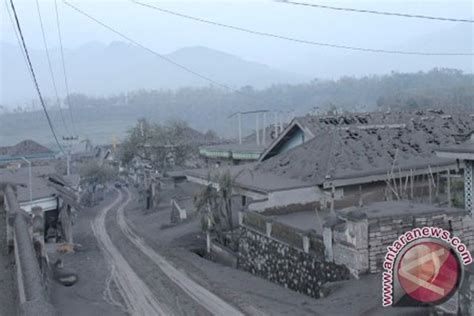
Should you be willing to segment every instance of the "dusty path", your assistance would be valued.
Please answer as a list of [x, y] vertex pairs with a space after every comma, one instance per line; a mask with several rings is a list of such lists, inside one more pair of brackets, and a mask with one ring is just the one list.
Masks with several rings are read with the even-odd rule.
[[131, 193], [127, 190], [123, 192], [117, 190], [118, 195], [112, 204], [100, 211], [92, 224], [92, 229], [98, 241], [99, 246], [111, 268], [111, 277], [107, 283], [106, 297], [110, 303], [117, 305], [122, 304], [114, 299], [110, 287], [112, 281], [116, 284], [118, 291], [124, 302], [123, 310], [132, 315], [179, 315], [183, 314], [202, 315], [244, 315], [240, 311], [191, 279], [183, 272], [178, 270], [167, 260], [144, 242], [129, 226], [124, 215], [124, 210], [131, 201]]
[[243, 315], [240, 311], [217, 296], [191, 279], [184, 273], [178, 270], [152, 248], [146, 244], [144, 240], [136, 234], [133, 231], [127, 223], [124, 214], [124, 206], [129, 203], [131, 199], [131, 194], [126, 188], [127, 201], [117, 211], [117, 221], [121, 230], [124, 234], [135, 246], [161, 269], [165, 275], [196, 302], [212, 314], [217, 315]]
[[[127, 312], [134, 315], [172, 315], [171, 311], [167, 310], [156, 298], [146, 284], [138, 276], [119, 251], [115, 246], [112, 241], [106, 230], [105, 221], [106, 216], [109, 211], [117, 206], [122, 201], [122, 194], [120, 191], [118, 196], [113, 203], [99, 212], [92, 224], [92, 229], [100, 247], [107, 261], [111, 267], [112, 278], [116, 285], [125, 303]], [[123, 209], [127, 204], [123, 202], [119, 209]]]

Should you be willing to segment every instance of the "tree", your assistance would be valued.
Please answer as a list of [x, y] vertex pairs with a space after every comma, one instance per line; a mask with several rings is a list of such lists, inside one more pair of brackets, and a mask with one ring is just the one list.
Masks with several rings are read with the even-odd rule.
[[122, 144], [120, 151], [120, 157], [122, 162], [126, 165], [132, 161], [135, 156], [137, 156], [143, 159], [147, 159], [144, 145], [148, 143], [152, 138], [154, 133], [153, 131], [153, 127], [145, 118], [139, 119], [135, 127], [131, 128], [128, 132], [128, 136]]
[[205, 134], [204, 134], [207, 140], [211, 141], [215, 141], [219, 139], [218, 135], [216, 131], [209, 129], [211, 130], [207, 130]]
[[[215, 231], [217, 236], [221, 243], [225, 245], [225, 239], [224, 232], [228, 231], [232, 232], [234, 229], [232, 203], [232, 193], [237, 178], [245, 172], [249, 172], [253, 178], [253, 172], [249, 169], [246, 168], [241, 170], [232, 176], [229, 171], [225, 171], [224, 173], [215, 175], [213, 179], [209, 174], [208, 179], [208, 185], [194, 197], [194, 203], [198, 212], [202, 214], [203, 229], [207, 231]], [[212, 183], [217, 184], [217, 188], [214, 188]], [[235, 243], [235, 239], [231, 241]]]
[[[193, 139], [195, 131], [190, 128], [186, 122], [179, 120], [171, 120], [163, 125], [150, 123], [145, 119], [141, 119], [134, 128], [129, 131], [127, 139], [123, 142], [121, 152], [121, 160], [123, 164], [128, 164], [136, 157], [148, 162], [156, 169], [163, 172], [173, 165], [183, 166], [194, 154], [197, 154], [198, 144]], [[203, 138], [202, 133], [199, 137]]]
[[115, 179], [117, 175], [117, 171], [112, 167], [106, 164], [101, 165], [96, 161], [93, 161], [83, 164], [79, 167], [79, 173], [81, 177], [81, 184], [91, 185], [104, 184], [110, 181]]

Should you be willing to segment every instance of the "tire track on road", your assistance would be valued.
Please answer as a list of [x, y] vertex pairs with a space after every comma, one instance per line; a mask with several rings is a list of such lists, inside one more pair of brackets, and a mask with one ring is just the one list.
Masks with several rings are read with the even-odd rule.
[[[164, 304], [159, 302], [145, 283], [134, 271], [119, 251], [114, 245], [106, 230], [105, 221], [108, 212], [119, 204], [123, 196], [120, 190], [114, 190], [118, 192], [118, 196], [114, 202], [107, 207], [102, 209], [91, 224], [93, 232], [98, 242], [100, 248], [103, 253], [106, 260], [112, 268], [114, 280], [120, 293], [124, 300], [127, 307], [127, 312], [134, 315], [141, 315], [145, 316], [154, 315], [173, 315], [170, 309]], [[127, 194], [127, 198], [118, 209], [118, 213], [122, 212], [125, 207], [130, 201], [130, 194]]]
[[[185, 273], [178, 270], [167, 261], [164, 257], [157, 253], [154, 249], [147, 245], [143, 239], [136, 234], [127, 223], [124, 214], [124, 207], [120, 207], [117, 211], [117, 221], [121, 230], [128, 239], [163, 271], [163, 273], [195, 301], [211, 313], [215, 315], [245, 315], [236, 308], [197, 283], [186, 275]], [[126, 188], [125, 190], [128, 196], [126, 205], [131, 199], [131, 194]], [[257, 312], [256, 314], [262, 314]]]

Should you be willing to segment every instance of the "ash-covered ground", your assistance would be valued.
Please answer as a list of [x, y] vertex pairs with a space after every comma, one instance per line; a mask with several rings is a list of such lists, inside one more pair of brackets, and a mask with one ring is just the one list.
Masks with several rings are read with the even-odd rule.
[[[142, 207], [136, 204], [127, 209], [126, 215], [137, 232], [145, 239], [148, 244], [168, 258], [175, 266], [184, 271], [195, 280], [223, 298], [239, 307], [245, 312], [248, 306], [252, 306], [256, 309], [266, 314], [279, 315], [378, 315], [382, 313], [386, 315], [424, 315], [418, 310], [400, 310], [381, 308], [381, 279], [379, 275], [374, 275], [355, 280], [340, 282], [331, 287], [332, 291], [331, 295], [326, 298], [317, 300], [272, 283], [243, 271], [222, 265], [208, 260], [191, 251], [197, 248], [205, 248], [205, 237], [200, 231], [199, 217], [195, 217], [183, 223], [172, 226], [168, 226], [170, 222], [170, 209], [167, 203], [162, 203], [155, 212], [144, 211]], [[162, 200], [167, 200], [164, 196]]]
[[[138, 195], [134, 190], [130, 190], [131, 194], [129, 199], [125, 192], [121, 198], [115, 193], [111, 194], [97, 207], [86, 209], [78, 216], [74, 227], [76, 242], [82, 245], [82, 249], [72, 254], [62, 256], [65, 262], [65, 268], [75, 271], [79, 276], [79, 282], [71, 287], [65, 287], [56, 283], [52, 283], [52, 300], [60, 315], [120, 315], [134, 312], [129, 310], [115, 283], [111, 281], [111, 266], [104, 256], [91, 229], [91, 225], [100, 211], [118, 201], [116, 208], [112, 207], [105, 218], [106, 231], [114, 246], [123, 257], [143, 285], [143, 289], [150, 292], [167, 313], [177, 315], [210, 315], [209, 311], [186, 291], [179, 283], [188, 279], [221, 299], [228, 305], [246, 315], [424, 315], [418, 310], [383, 309], [381, 305], [381, 276], [373, 275], [356, 280], [350, 280], [331, 285], [331, 293], [328, 297], [317, 300], [272, 283], [243, 271], [209, 261], [192, 251], [205, 246], [205, 240], [200, 230], [200, 219], [196, 216], [180, 224], [170, 225], [170, 208], [168, 203], [163, 202], [153, 211], [145, 211], [137, 199]], [[152, 256], [142, 251], [121, 229], [116, 210], [124, 205], [125, 221], [137, 236], [138, 243], [143, 243], [150, 247], [150, 251], [161, 257], [180, 272], [184, 280], [175, 280], [167, 273], [159, 259], [154, 261]]]
[[77, 217], [74, 224], [74, 234], [75, 242], [83, 247], [74, 253], [60, 256], [63, 260], [65, 269], [71, 270], [78, 274], [79, 280], [74, 286], [66, 287], [54, 281], [51, 282], [51, 295], [53, 304], [61, 315], [123, 315], [127, 314], [123, 310], [106, 299], [106, 290], [111, 271], [100, 250], [91, 228], [91, 224], [100, 209], [111, 203], [114, 197], [113, 195], [109, 195], [102, 203], [95, 207], [91, 208], [85, 208]]

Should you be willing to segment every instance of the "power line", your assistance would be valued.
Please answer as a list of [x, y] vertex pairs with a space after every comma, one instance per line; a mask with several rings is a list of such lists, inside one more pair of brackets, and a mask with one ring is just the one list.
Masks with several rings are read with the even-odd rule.
[[344, 11], [360, 13], [376, 14], [377, 15], [394, 16], [408, 18], [413, 18], [435, 20], [451, 22], [457, 22], [474, 23], [474, 20], [470, 19], [463, 19], [443, 17], [423, 15], [410, 14], [402, 13], [381, 11], [362, 9], [358, 9], [341, 7], [337, 7], [317, 4], [306, 3], [290, 1], [285, 0], [277, 1], [278, 2], [286, 3], [294, 5], [307, 6], [322, 9], [334, 10], [339, 11]]
[[118, 31], [106, 24], [102, 22], [80, 9], [76, 7], [70, 3], [66, 1], [63, 2], [69, 6], [76, 11], [105, 28], [125, 39], [130, 42], [147, 51], [165, 61], [195, 76], [200, 78], [213, 84], [229, 90], [233, 90], [232, 88], [222, 83], [217, 82], [211, 78], [197, 72], [183, 65], [178, 63], [167, 57], [149, 48], [138, 42], [126, 35]]
[[64, 55], [64, 51], [62, 41], [62, 37], [60, 23], [59, 14], [57, 4], [57, 0], [54, 1], [55, 6], [56, 20], [57, 27], [60, 46], [60, 51], [61, 55], [62, 65], [64, 80], [66, 92], [66, 99], [70, 116], [72, 126], [75, 133], [78, 134], [74, 119], [71, 105], [69, 87], [67, 74]]
[[256, 98], [242, 92], [223, 83], [217, 81], [209, 77], [191, 69], [183, 65], [178, 63], [171, 59], [165, 56], [142, 44], [99, 20], [68, 2], [66, 1], [62, 1], [67, 5], [79, 13], [85, 16], [91, 20], [112, 32], [143, 49], [147, 51], [157, 57], [197, 77], [214, 85], [225, 89], [239, 95], [243, 96], [244, 98], [259, 102], [260, 100]]
[[312, 41], [308, 40], [295, 38], [277, 34], [252, 30], [237, 26], [229, 25], [188, 15], [154, 6], [149, 4], [143, 3], [137, 1], [131, 0], [131, 2], [157, 11], [187, 19], [193, 20], [199, 22], [221, 27], [252, 34], [262, 36], [274, 38], [305, 44], [341, 49], [356, 51], [361, 51], [365, 52], [408, 55], [431, 56], [472, 56], [474, 53], [459, 53], [455, 52], [451, 53], [424, 52], [414, 51], [390, 50], [382, 49], [360, 47]]
[[178, 63], [167, 57], [140, 43], [126, 35], [116, 30], [110, 26], [100, 21], [96, 18], [92, 16], [68, 2], [64, 0], [64, 3], [79, 13], [85, 16], [91, 20], [112, 32], [152, 54], [161, 59], [193, 75], [214, 85], [225, 89], [243, 97], [249, 100], [257, 103], [261, 101], [251, 95], [242, 92], [225, 84], [217, 81], [211, 78], [201, 74], [185, 66]]
[[61, 106], [56, 83], [52, 67], [51, 60], [49, 53], [49, 50], [43, 25], [43, 22], [40, 9], [39, 0], [36, 0], [36, 4], [42, 35], [43, 42], [45, 50], [48, 63], [49, 70], [56, 98], [57, 104], [59, 109], [62, 122], [64, 126], [66, 132], [69, 133], [69, 130], [65, 120], [63, 112]]
[[51, 131], [54, 138], [60, 150], [64, 153], [63, 149], [59, 141], [53, 126], [49, 115], [42, 96], [34, 71], [29, 54], [25, 41], [21, 28], [14, 4], [12, 0], [10, 0], [11, 7], [13, 12], [16, 24], [17, 29], [21, 39], [21, 43], [27, 59], [29, 70], [32, 76], [33, 81], [37, 92], [46, 117]]
[[8, 13], [11, 24], [16, 37], [19, 48], [24, 59], [26, 69], [32, 80], [34, 80], [33, 79], [29, 70], [28, 66], [28, 62], [24, 51], [22, 48], [21, 40], [16, 27], [14, 20], [10, 11], [8, 0], [5, 0], [5, 4], [7, 13]]

